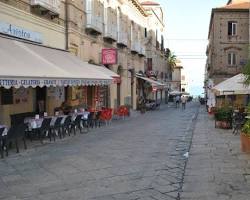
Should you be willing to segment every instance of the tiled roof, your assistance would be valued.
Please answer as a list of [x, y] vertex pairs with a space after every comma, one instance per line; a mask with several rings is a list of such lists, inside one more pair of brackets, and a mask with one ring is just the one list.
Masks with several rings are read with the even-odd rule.
[[140, 3], [142, 4], [140, 5], [161, 5], [159, 3], [152, 1], [145, 1]]
[[230, 4], [219, 8], [226, 9], [250, 9], [250, 2], [242, 2], [244, 3], [240, 3]]

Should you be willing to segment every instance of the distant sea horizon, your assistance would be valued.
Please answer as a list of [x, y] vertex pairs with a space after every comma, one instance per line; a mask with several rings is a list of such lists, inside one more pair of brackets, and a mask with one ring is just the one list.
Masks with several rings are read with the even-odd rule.
[[189, 91], [189, 92], [191, 96], [197, 96], [195, 97], [200, 96], [204, 96], [204, 90], [203, 86], [190, 86]]

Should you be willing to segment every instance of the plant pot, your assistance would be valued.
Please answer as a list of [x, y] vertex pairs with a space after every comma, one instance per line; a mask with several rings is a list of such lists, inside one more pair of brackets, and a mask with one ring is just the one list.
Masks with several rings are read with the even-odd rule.
[[220, 128], [221, 126], [221, 121], [215, 121], [215, 126], [216, 128]]
[[229, 129], [230, 127], [230, 123], [227, 121], [222, 121], [221, 124], [221, 128], [225, 129]]
[[246, 153], [250, 153], [250, 137], [247, 135], [243, 133], [240, 134], [241, 144], [241, 151]]
[[227, 121], [215, 121], [215, 127], [218, 128], [227, 129], [231, 128], [231, 126], [229, 122]]

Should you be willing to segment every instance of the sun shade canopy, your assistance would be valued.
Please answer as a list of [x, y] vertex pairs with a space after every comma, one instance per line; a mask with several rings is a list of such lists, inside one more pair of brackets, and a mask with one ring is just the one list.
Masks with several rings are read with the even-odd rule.
[[153, 80], [149, 78], [137, 75], [136, 76], [136, 77], [144, 80], [148, 82], [153, 86], [151, 87], [156, 87], [158, 89], [164, 89], [166, 85], [157, 81]]
[[0, 86], [7, 88], [13, 87], [18, 88], [22, 86], [25, 87], [48, 86], [77, 86], [86, 85], [84, 86], [93, 85], [106, 85], [111, 84], [115, 73], [108, 69], [103, 67], [90, 64], [81, 60], [68, 52], [63, 50], [51, 48], [30, 43], [23, 42], [4, 37], [0, 37]]
[[250, 94], [250, 86], [246, 86], [244, 83], [245, 78], [243, 74], [239, 74], [237, 75], [232, 77], [218, 84], [211, 89], [214, 91], [217, 96], [224, 95], [228, 95], [245, 94]]

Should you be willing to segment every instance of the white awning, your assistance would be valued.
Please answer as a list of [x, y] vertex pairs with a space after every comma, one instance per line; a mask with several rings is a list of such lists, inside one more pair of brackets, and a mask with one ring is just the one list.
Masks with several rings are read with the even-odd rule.
[[107, 68], [104, 66], [96, 66], [99, 71], [113, 78], [118, 78], [121, 76], [111, 70]]
[[0, 37], [0, 86], [7, 88], [13, 87], [18, 88], [22, 86], [24, 87], [49, 86], [60, 86], [93, 85], [106, 85], [112, 83], [112, 78], [108, 73], [104, 73], [99, 69], [100, 67], [83, 61], [66, 51], [23, 42], [4, 37]]
[[153, 86], [151, 87], [155, 87], [159, 89], [165, 89], [163, 88], [167, 85], [164, 84], [149, 78], [137, 75], [136, 76], [136, 77], [144, 80], [148, 82]]
[[107, 75], [113, 79], [113, 82], [112, 83], [116, 84], [121, 82], [121, 76], [111, 70], [104, 66], [96, 66], [98, 70], [102, 73], [103, 73]]
[[250, 94], [250, 86], [248, 86], [244, 85], [244, 81], [245, 79], [243, 74], [239, 74], [237, 75], [232, 77], [218, 84], [211, 89], [214, 91], [217, 96], [222, 95], [228, 95], [245, 94]]

